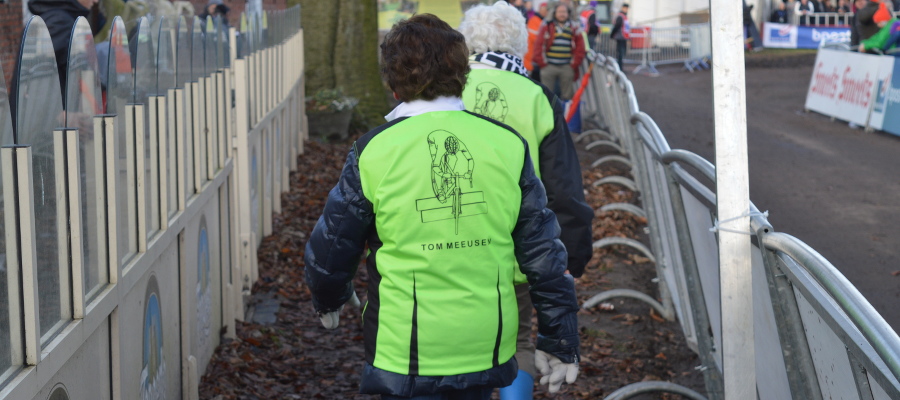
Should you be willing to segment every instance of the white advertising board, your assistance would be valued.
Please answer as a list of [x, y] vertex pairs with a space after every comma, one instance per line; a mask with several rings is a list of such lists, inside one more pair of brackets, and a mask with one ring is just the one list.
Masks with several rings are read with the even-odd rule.
[[179, 296], [179, 275], [181, 267], [177, 240], [173, 241], [163, 252], [150, 269], [127, 295], [119, 307], [119, 332], [121, 367], [120, 375], [122, 395], [122, 399], [148, 400], [175, 399], [182, 397], [182, 369], [180, 345]]
[[874, 99], [878, 71], [881, 65], [878, 61], [882, 57], [871, 55], [826, 49], [819, 49], [804, 108], [861, 125], [865, 125], [868, 121], [870, 107]]
[[787, 24], [769, 23], [765, 23], [763, 26], [762, 36], [763, 34], [763, 46], [767, 48], [797, 48], [798, 31], [797, 26]]
[[[110, 361], [110, 333], [108, 320], [104, 320], [90, 335], [63, 367], [56, 373], [32, 400], [52, 400], [85, 399], [108, 400], [112, 398], [110, 387], [111, 378]], [[91, 368], [85, 368], [87, 364]]]
[[875, 95], [871, 115], [869, 119], [869, 126], [875, 129], [882, 130], [885, 128], [884, 124], [885, 118], [888, 108], [889, 93], [891, 93], [892, 81], [892, 74], [894, 69], [895, 57], [887, 56], [883, 56], [878, 58], [879, 69], [876, 78]]
[[182, 281], [188, 294], [182, 298], [182, 313], [194, 316], [190, 319], [194, 326], [184, 328], [183, 338], [190, 338], [188, 355], [195, 356], [199, 374], [203, 373], [219, 341], [219, 332], [222, 325], [221, 316], [221, 260], [219, 232], [219, 199], [212, 196], [203, 209], [185, 228], [184, 233], [185, 277]]

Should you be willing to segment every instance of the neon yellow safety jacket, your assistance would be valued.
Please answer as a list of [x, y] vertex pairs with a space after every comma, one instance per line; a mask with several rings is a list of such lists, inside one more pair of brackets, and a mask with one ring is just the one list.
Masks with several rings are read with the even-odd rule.
[[577, 304], [571, 275], [565, 274], [566, 254], [554, 214], [547, 209], [544, 187], [535, 175], [526, 142], [509, 127], [468, 111], [437, 111], [395, 120], [368, 133], [354, 143], [337, 186], [331, 191], [325, 209], [306, 246], [306, 275], [315, 308], [320, 314], [337, 310], [351, 297], [353, 277], [366, 243], [370, 251], [366, 259], [369, 281], [363, 318], [366, 366], [362, 374], [361, 393], [411, 396], [484, 385], [499, 387], [510, 384], [518, 371], [514, 357], [518, 314], [513, 282], [517, 261], [532, 287], [531, 295], [540, 319], [537, 348], [555, 355], [565, 362], [578, 362]]
[[[468, 109], [508, 125], [518, 132], [528, 143], [535, 172], [545, 185], [548, 201], [548, 208], [555, 213], [562, 229], [560, 238], [566, 247], [568, 255], [568, 269], [574, 277], [580, 277], [592, 255], [592, 220], [595, 213], [585, 200], [580, 163], [563, 112], [563, 107], [557, 96], [541, 84], [516, 72], [499, 69], [473, 68], [468, 76], [467, 85], [463, 94], [463, 101]], [[517, 277], [517, 282], [524, 282], [524, 277]]]

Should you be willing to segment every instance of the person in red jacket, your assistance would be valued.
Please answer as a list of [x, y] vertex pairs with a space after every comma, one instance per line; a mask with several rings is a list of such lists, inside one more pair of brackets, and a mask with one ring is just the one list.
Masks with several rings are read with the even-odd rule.
[[536, 38], [533, 60], [541, 70], [541, 83], [550, 88], [554, 88], [558, 83], [560, 90], [560, 98], [564, 100], [570, 100], [574, 94], [573, 82], [578, 78], [579, 68], [585, 56], [585, 45], [578, 24], [569, 19], [572, 14], [571, 6], [563, 3], [558, 3], [551, 8], [553, 17], [551, 21], [542, 25]]
[[526, 69], [530, 72], [530, 77], [540, 82], [540, 69], [537, 65], [533, 63], [533, 55], [535, 52], [537, 35], [541, 28], [544, 24], [544, 20], [548, 10], [546, 0], [538, 4], [537, 11], [527, 19], [528, 41], [528, 47], [523, 62]]

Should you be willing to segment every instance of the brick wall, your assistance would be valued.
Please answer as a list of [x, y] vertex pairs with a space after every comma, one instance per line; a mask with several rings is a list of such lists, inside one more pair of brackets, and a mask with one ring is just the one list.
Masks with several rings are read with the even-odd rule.
[[22, 14], [22, 0], [11, 0], [7, 3], [0, 4], [0, 39], [0, 59], [7, 87], [9, 86], [15, 63], [18, 54], [23, 27]]

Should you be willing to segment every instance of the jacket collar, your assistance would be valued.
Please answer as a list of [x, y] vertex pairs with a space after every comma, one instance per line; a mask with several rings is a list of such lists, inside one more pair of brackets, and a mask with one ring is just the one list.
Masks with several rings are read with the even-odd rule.
[[400, 103], [393, 111], [384, 117], [389, 122], [402, 117], [410, 117], [415, 116], [429, 112], [442, 111], [460, 111], [465, 110], [465, 106], [460, 97], [442, 96], [431, 100], [417, 100]]

